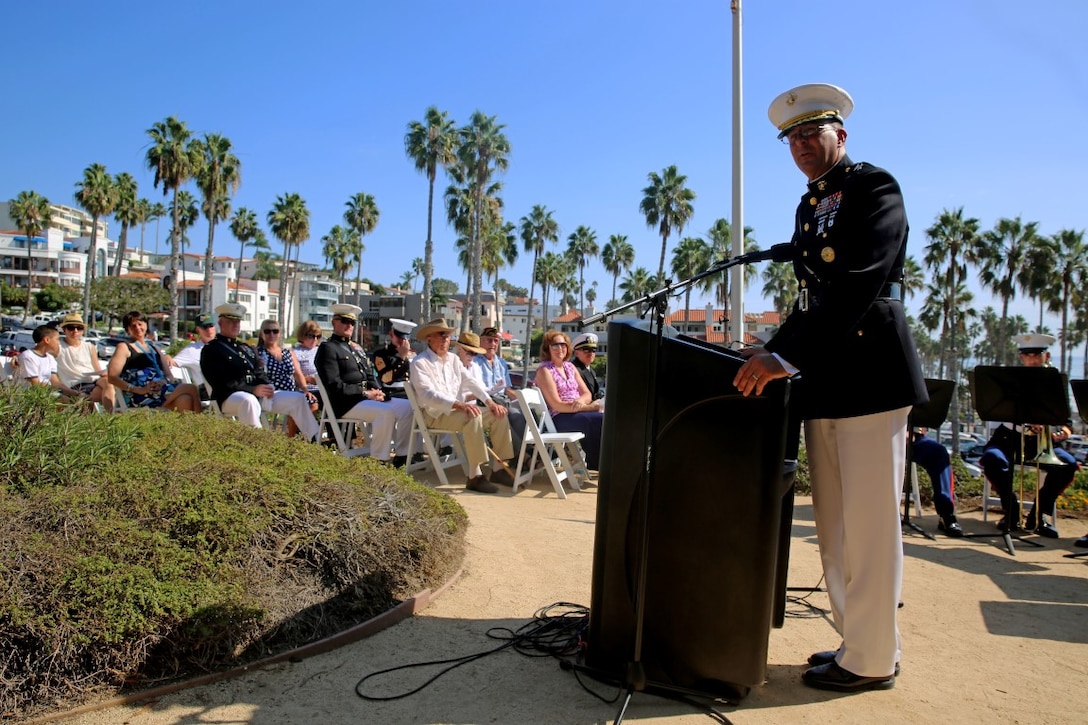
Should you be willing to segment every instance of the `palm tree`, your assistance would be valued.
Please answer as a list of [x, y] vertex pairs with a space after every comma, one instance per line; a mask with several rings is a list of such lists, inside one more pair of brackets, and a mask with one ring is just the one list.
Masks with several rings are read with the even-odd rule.
[[[944, 327], [942, 338], [948, 341], [949, 365], [949, 376], [954, 381], [959, 382], [958, 364], [961, 351], [957, 345], [959, 340], [958, 334], [961, 328], [965, 330], [960, 309], [965, 301], [956, 297], [966, 279], [967, 263], [978, 261], [980, 248], [979, 221], [973, 218], [964, 218], [962, 207], [954, 211], [944, 210], [939, 214], [936, 222], [925, 233], [930, 242], [926, 247], [924, 262], [928, 269], [944, 276], [943, 287], [948, 297], [944, 312]], [[959, 454], [959, 411], [958, 396], [954, 396], [951, 408], [953, 454]]]
[[121, 224], [121, 231], [119, 237], [116, 258], [113, 270], [113, 276], [119, 277], [121, 273], [122, 263], [126, 256], [128, 232], [131, 226], [140, 222], [141, 214], [138, 197], [136, 180], [126, 172], [121, 172], [114, 177], [114, 183], [117, 193], [117, 202], [113, 211], [114, 218]]
[[268, 249], [268, 244], [260, 227], [256, 213], [245, 207], [240, 207], [235, 211], [230, 223], [231, 234], [240, 242], [240, 249], [236, 275], [236, 279], [240, 281], [245, 247], [249, 245], [255, 249]]
[[425, 174], [428, 180], [427, 233], [423, 263], [423, 288], [422, 307], [424, 318], [419, 321], [424, 322], [431, 315], [431, 285], [434, 273], [432, 232], [434, 188], [438, 167], [447, 168], [456, 162], [458, 137], [455, 122], [449, 118], [447, 112], [438, 110], [434, 105], [425, 110], [424, 122], [410, 121], [404, 140], [406, 155], [412, 160], [417, 171]]
[[797, 284], [792, 265], [786, 262], [773, 262], [764, 269], [762, 276], [764, 283], [762, 290], [763, 297], [771, 297], [775, 308], [783, 322], [790, 313], [795, 303], [797, 294], [796, 290]]
[[414, 292], [415, 282], [420, 275], [424, 276], [426, 281], [426, 264], [423, 258], [417, 257], [412, 260], [411, 271], [411, 287]]
[[213, 263], [214, 235], [216, 225], [230, 216], [230, 197], [237, 192], [241, 182], [240, 161], [231, 151], [231, 141], [223, 135], [205, 134], [203, 140], [196, 140], [193, 144], [200, 159], [195, 175], [197, 185], [203, 197], [202, 210], [208, 222], [208, 241], [205, 254], [202, 298], [206, 306], [211, 298]]
[[[190, 242], [186, 232], [199, 219], [199, 213], [195, 197], [188, 190], [181, 190], [176, 196], [169, 210], [170, 214], [177, 219], [179, 236], [182, 245], [187, 249]], [[179, 207], [175, 212], [174, 205]]]
[[[364, 237], [375, 229], [380, 219], [380, 211], [376, 204], [374, 196], [363, 192], [358, 192], [346, 202], [347, 209], [343, 216], [344, 221], [352, 231], [356, 234], [358, 241], [357, 253], [355, 257], [357, 264], [357, 273], [355, 283], [355, 300], [358, 301], [360, 292], [362, 254], [365, 250]], [[357, 324], [356, 331], [361, 338], [361, 333]]]
[[631, 270], [618, 287], [624, 291], [622, 301], [629, 302], [643, 296], [655, 288], [655, 281], [644, 267], [638, 267]]
[[1054, 304], [1060, 292], [1060, 284], [1053, 274], [1053, 270], [1058, 266], [1058, 246], [1053, 236], [1038, 235], [1034, 239], [1025, 254], [1025, 263], [1017, 276], [1017, 283], [1029, 298], [1037, 301], [1039, 306], [1038, 324], [1036, 332], [1044, 332], [1043, 320], [1045, 308]]
[[[1038, 222], [1023, 223], [1019, 216], [1014, 219], [1000, 218], [994, 228], [981, 236], [978, 254], [980, 262], [980, 280], [984, 287], [994, 292], [1003, 301], [1000, 322], [995, 329], [999, 335], [1006, 335], [1009, 303], [1015, 296], [1017, 287], [1017, 278], [1024, 265], [1024, 258], [1037, 236]], [[996, 364], [1005, 365], [1010, 363], [1010, 346], [1006, 338], [995, 340], [997, 354]]]
[[674, 227], [678, 235], [682, 235], [683, 227], [690, 219], [694, 212], [692, 202], [696, 197], [695, 192], [685, 187], [687, 177], [679, 174], [676, 165], [671, 165], [663, 170], [662, 175], [652, 172], [647, 176], [651, 184], [642, 190], [643, 196], [639, 209], [646, 219], [648, 228], [656, 227], [662, 238], [662, 244], [657, 277], [659, 281], [664, 279], [664, 275], [667, 241]]
[[511, 148], [508, 140], [502, 130], [506, 126], [496, 121], [496, 116], [488, 116], [478, 110], [473, 113], [467, 126], [459, 130], [460, 145], [458, 155], [464, 167], [468, 170], [474, 193], [474, 216], [471, 257], [471, 277], [472, 281], [470, 314], [467, 320], [472, 328], [477, 328], [482, 302], [482, 267], [480, 263], [483, 222], [483, 201], [484, 191], [495, 172], [504, 173], [508, 166]]
[[635, 253], [633, 247], [627, 240], [627, 235], [613, 234], [603, 248], [601, 254], [602, 263], [606, 271], [613, 276], [613, 284], [610, 305], [616, 302], [616, 288], [618, 279], [621, 274], [630, 270], [634, 262]]
[[[170, 293], [171, 339], [177, 339], [179, 317], [178, 277], [180, 273], [180, 241], [178, 234], [180, 227], [177, 216], [178, 206], [176, 199], [179, 188], [192, 177], [198, 166], [199, 156], [190, 141], [191, 134], [184, 122], [171, 115], [165, 121], [157, 122], [147, 131], [152, 143], [146, 154], [146, 162], [149, 169], [154, 171], [154, 187], [162, 185], [164, 198], [172, 189], [175, 197], [173, 226], [171, 236]], [[156, 234], [156, 253], [158, 247]]]
[[492, 225], [488, 228], [482, 244], [481, 266], [491, 280], [493, 291], [497, 284], [499, 270], [505, 266], [512, 266], [517, 262], [518, 254], [516, 226], [511, 222], [505, 222], [500, 225]]
[[559, 234], [559, 228], [550, 211], [544, 205], [533, 205], [529, 214], [520, 219], [520, 234], [524, 251], [533, 253], [529, 292], [527, 300], [528, 309], [526, 335], [523, 357], [523, 379], [528, 380], [528, 369], [530, 353], [530, 342], [534, 325], [533, 291], [537, 276], [536, 270], [539, 258], [544, 252], [546, 242], [557, 243]]
[[592, 283], [590, 288], [585, 291], [585, 299], [588, 303], [590, 308], [592, 307], [597, 297], [597, 288], [598, 284], [596, 280], [592, 282]]
[[160, 202], [155, 202], [150, 205], [147, 220], [156, 220], [155, 254], [157, 257], [159, 253], [159, 221], [166, 215], [166, 208], [164, 204]]
[[1060, 360], [1059, 369], [1066, 374], [1070, 373], [1071, 362], [1070, 357], [1072, 351], [1068, 341], [1072, 332], [1069, 317], [1069, 309], [1075, 293], [1084, 291], [1077, 286], [1078, 278], [1083, 276], [1088, 250], [1084, 241], [1084, 231], [1076, 231], [1069, 229], [1064, 229], [1051, 236], [1058, 250], [1057, 278], [1060, 286], [1060, 293], [1056, 299], [1050, 303], [1050, 310], [1061, 313], [1060, 344]]
[[278, 321], [282, 330], [290, 326], [287, 311], [289, 296], [288, 281], [292, 247], [300, 248], [310, 235], [310, 212], [301, 196], [296, 193], [285, 193], [277, 198], [266, 218], [271, 233], [285, 245], [281, 269]]
[[51, 222], [51, 208], [48, 199], [32, 190], [20, 192], [17, 197], [9, 201], [9, 215], [26, 237], [28, 266], [27, 291], [27, 296], [22, 323], [25, 325], [32, 311], [32, 289], [33, 257], [34, 239], [42, 234]]
[[925, 284], [925, 276], [921, 267], [913, 256], [907, 256], [904, 261], [902, 286], [904, 299], [912, 296], [917, 292], [922, 289]]
[[[729, 221], [723, 218], [718, 218], [708, 231], [707, 235], [710, 241], [711, 251], [711, 260], [727, 259], [733, 255], [731, 225]], [[730, 308], [731, 304], [730, 285], [732, 271], [724, 271], [720, 277], [710, 276], [700, 282], [700, 289], [704, 291], [716, 291], [717, 301], [723, 306], [724, 320], [729, 320], [731, 316]], [[759, 251], [759, 245], [752, 236], [753, 228], [745, 225], [742, 252], [743, 254]], [[743, 280], [745, 288], [749, 287], [755, 278], [758, 271], [756, 265], [743, 265]]]
[[83, 299], [83, 308], [87, 325], [93, 325], [93, 314], [90, 308], [90, 293], [95, 274], [97, 251], [97, 231], [99, 218], [111, 213], [116, 205], [117, 193], [113, 179], [107, 172], [105, 166], [96, 163], [89, 166], [84, 170], [83, 180], [76, 184], [75, 200], [92, 216], [91, 237], [88, 252], [88, 261]]
[[[672, 273], [679, 279], [688, 279], [709, 266], [711, 255], [711, 250], [708, 244], [702, 239], [693, 237], [687, 237], [680, 240], [679, 244], [674, 248], [671, 269]], [[692, 290], [692, 285], [685, 286], [685, 323], [690, 322], [690, 297]]]
[[568, 238], [568, 246], [567, 253], [576, 264], [579, 274], [579, 311], [584, 314], [584, 269], [587, 263], [588, 259], [597, 257], [599, 253], [596, 234], [592, 229], [581, 224]]
[[[542, 319], [542, 329], [548, 330], [548, 313], [549, 289], [562, 281], [567, 274], [567, 268], [564, 258], [560, 255], [549, 251], [541, 256], [536, 267], [537, 281], [541, 283], [542, 287], [543, 312]], [[531, 332], [529, 338], [531, 339]]]
[[138, 222], [141, 226], [140, 245], [140, 253], [141, 263], [145, 262], [144, 256], [145, 254], [145, 235], [147, 222], [152, 218], [153, 206], [149, 200], [141, 197], [137, 199], [136, 206], [137, 206]]
[[353, 230], [335, 224], [328, 234], [321, 238], [324, 257], [338, 278], [342, 296], [346, 274], [351, 268], [355, 260], [355, 252], [358, 240], [357, 233]]

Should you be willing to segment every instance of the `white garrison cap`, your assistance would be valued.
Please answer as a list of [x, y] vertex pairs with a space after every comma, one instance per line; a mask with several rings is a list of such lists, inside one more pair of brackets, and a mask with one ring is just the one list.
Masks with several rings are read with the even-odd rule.
[[333, 317], [337, 317], [351, 321], [357, 321], [358, 317], [362, 310], [359, 306], [351, 304], [335, 304], [330, 307]]
[[596, 350], [598, 345], [598, 338], [596, 334], [592, 333], [581, 333], [572, 340], [572, 349], [577, 350]]
[[1044, 351], [1048, 348], [1056, 341], [1056, 337], [1048, 334], [1031, 333], [1014, 336], [1014, 339], [1020, 351]]
[[770, 120], [780, 132], [778, 137], [782, 138], [794, 127], [808, 122], [833, 120], [843, 122], [853, 110], [854, 104], [850, 94], [840, 87], [829, 84], [818, 83], [799, 86], [781, 94], [773, 100], [767, 112]]
[[245, 306], [239, 303], [228, 302], [220, 305], [215, 308], [215, 312], [217, 316], [232, 320], [239, 321], [245, 317], [247, 310]]
[[400, 336], [405, 337], [411, 335], [412, 331], [417, 327], [416, 323], [407, 320], [396, 318], [390, 318], [389, 322], [392, 330], [395, 330]]

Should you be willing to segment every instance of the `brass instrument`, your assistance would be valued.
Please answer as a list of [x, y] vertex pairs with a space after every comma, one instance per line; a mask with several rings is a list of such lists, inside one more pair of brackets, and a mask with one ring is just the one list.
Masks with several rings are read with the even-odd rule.
[[[1044, 425], [1041, 430], [1039, 451], [1033, 461], [1037, 467], [1040, 465], [1059, 465], [1063, 462], [1054, 454], [1053, 435], [1050, 425]], [[1053, 367], [1048, 359], [1043, 367]]]

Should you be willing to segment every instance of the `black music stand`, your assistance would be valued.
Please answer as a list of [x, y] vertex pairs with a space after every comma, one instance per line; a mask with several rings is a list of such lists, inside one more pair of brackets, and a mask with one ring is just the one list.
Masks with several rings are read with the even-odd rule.
[[906, 482], [911, 479], [911, 467], [913, 463], [913, 434], [916, 427], [932, 428], [938, 431], [945, 420], [950, 406], [955, 386], [953, 381], [937, 379], [925, 379], [929, 400], [928, 402], [913, 407], [908, 419], [908, 434], [904, 483], [904, 510], [901, 520], [901, 524], [921, 534], [925, 537], [935, 541], [935, 537], [910, 519], [911, 492]]
[[[1088, 380], [1071, 380], [1070, 383], [1079, 414], [1083, 422], [1088, 423]], [[1088, 551], [1075, 553], [1065, 555], [1065, 558], [1078, 558], [1088, 556]]]
[[[993, 422], [1010, 422], [1014, 425], [1064, 425], [1070, 416], [1070, 412], [1064, 376], [1055, 368], [1043, 367], [1015, 367], [979, 366], [973, 370], [971, 391], [975, 408], [981, 420]], [[1020, 507], [1008, 507], [1004, 514], [1004, 532], [968, 534], [964, 538], [982, 538], [1001, 536], [1010, 555], [1016, 555], [1012, 541], [1014, 538], [1035, 546], [1042, 546], [1038, 542], [1026, 540], [1012, 532], [1020, 526]], [[1015, 465], [1017, 456], [1015, 451], [1009, 465]]]

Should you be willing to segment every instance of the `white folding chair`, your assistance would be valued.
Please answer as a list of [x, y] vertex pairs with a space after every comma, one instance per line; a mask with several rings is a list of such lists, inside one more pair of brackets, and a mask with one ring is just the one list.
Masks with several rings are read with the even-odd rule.
[[[410, 382], [404, 386], [412, 410], [413, 420], [407, 457], [408, 462], [407, 469], [409, 473], [432, 466], [442, 486], [450, 485], [444, 469], [454, 466], [460, 466], [467, 477], [469, 470], [467, 456], [465, 452], [461, 430], [436, 428], [428, 426], [424, 412], [417, 402], [413, 388]], [[443, 458], [439, 453], [442, 436], [449, 436], [455, 454]], [[418, 441], [422, 441], [423, 451], [427, 457], [425, 461], [413, 462], [413, 461]]]
[[371, 449], [369, 445], [353, 447], [354, 435], [354, 425], [365, 425], [360, 421], [342, 421], [336, 418], [331, 401], [321, 380], [318, 375], [317, 380], [318, 391], [322, 401], [320, 423], [322, 430], [331, 431], [340, 454], [347, 458], [370, 455]]
[[[562, 482], [567, 479], [574, 490], [580, 490], [580, 479], [586, 476], [587, 467], [580, 444], [585, 435], [580, 432], [560, 432], [556, 430], [542, 395], [538, 389], [528, 388], [515, 390], [515, 395], [526, 422], [526, 429], [518, 459], [518, 465], [513, 486], [514, 493], [521, 485], [530, 483], [535, 475], [538, 461], [541, 469], [546, 473], [557, 495], [561, 498], [567, 498]], [[558, 470], [552, 458], [557, 458], [560, 463]], [[528, 445], [533, 445], [532, 454], [528, 453]]]

